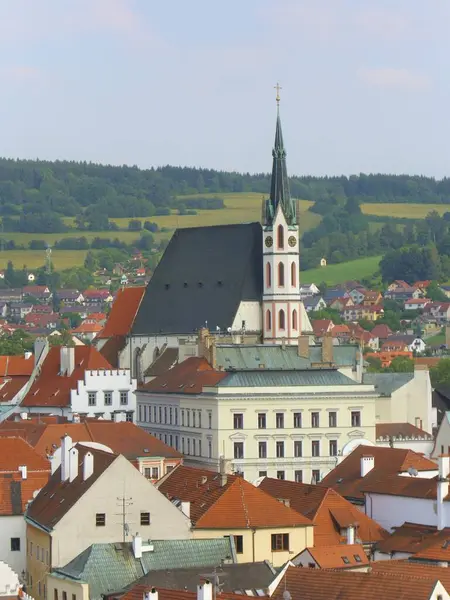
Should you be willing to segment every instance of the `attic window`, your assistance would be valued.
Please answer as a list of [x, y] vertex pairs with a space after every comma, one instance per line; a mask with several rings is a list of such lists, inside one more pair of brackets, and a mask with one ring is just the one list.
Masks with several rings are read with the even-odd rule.
[[149, 451], [149, 449], [147, 448], [145, 448], [143, 449], [144, 453], [148, 453]]
[[161, 387], [167, 387], [167, 383], [163, 383], [162, 385], [161, 383]]
[[353, 555], [356, 562], [360, 563], [361, 561], [361, 557], [359, 555], [355, 554]]
[[343, 556], [341, 557], [345, 565], [346, 564], [350, 564], [350, 560], [347, 558], [349, 557]]

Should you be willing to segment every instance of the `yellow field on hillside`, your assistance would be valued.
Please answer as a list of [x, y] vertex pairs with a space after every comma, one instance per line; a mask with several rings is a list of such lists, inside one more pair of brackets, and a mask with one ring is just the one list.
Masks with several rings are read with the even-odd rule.
[[[23, 250], [16, 250], [12, 251], [6, 251], [0, 252], [0, 268], [6, 268], [8, 261], [12, 261], [16, 269], [20, 269], [25, 266], [29, 269], [34, 269], [41, 267], [45, 264], [45, 251]], [[56, 271], [68, 268], [82, 266], [84, 262], [87, 251], [54, 250], [52, 253], [52, 263]]]
[[443, 204], [420, 204], [398, 203], [389, 204], [387, 203], [362, 203], [361, 208], [363, 213], [369, 215], [394, 217], [401, 218], [424, 219], [430, 211], [437, 211], [441, 216], [446, 212], [450, 212], [450, 206]]

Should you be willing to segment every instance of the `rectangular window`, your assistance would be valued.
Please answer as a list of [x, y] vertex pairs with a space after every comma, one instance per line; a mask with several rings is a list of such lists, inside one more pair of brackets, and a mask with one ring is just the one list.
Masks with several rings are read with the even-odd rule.
[[284, 441], [277, 441], [276, 444], [276, 457], [279, 458], [284, 458]]
[[244, 443], [242, 442], [234, 442], [234, 458], [236, 459], [240, 459], [244, 458]]
[[243, 536], [241, 535], [235, 535], [234, 538], [235, 546], [237, 555], [238, 554], [242, 554], [243, 552]]
[[338, 452], [337, 444], [337, 440], [330, 440], [329, 443], [329, 455], [332, 456], [337, 456]]
[[16, 538], [11, 538], [10, 542], [11, 546], [11, 551], [20, 551], [20, 538]]
[[128, 403], [128, 392], [126, 391], [120, 391], [120, 405], [127, 405]]
[[211, 429], [212, 427], [212, 414], [210, 411], [208, 414], [208, 428]]
[[185, 451], [185, 439], [183, 436], [181, 439], [181, 451], [184, 455]]
[[171, 406], [169, 409], [169, 424], [172, 424], [173, 413], [173, 409]]
[[318, 470], [314, 469], [313, 471], [312, 469], [312, 482], [315, 483], [319, 483], [320, 481], [320, 470]]
[[152, 467], [152, 471], [151, 478], [154, 479], [159, 479], [159, 467]]
[[302, 457], [302, 441], [294, 441], [294, 457]]
[[127, 411], [126, 414], [126, 422], [133, 422], [133, 411]]
[[262, 477], [267, 477], [267, 471], [259, 471], [259, 475], [257, 476]]
[[351, 423], [352, 427], [360, 427], [361, 425], [361, 415], [360, 411], [352, 411], [351, 414]]
[[181, 409], [181, 425], [184, 426], [185, 424], [185, 413], [183, 409]]
[[58, 590], [56, 589], [54, 589], [54, 600], [58, 600]]
[[190, 409], [186, 409], [187, 423], [187, 427], [190, 427]]
[[112, 404], [112, 393], [111, 391], [108, 391], [104, 392], [104, 405], [107, 406], [111, 406]]
[[295, 470], [294, 474], [295, 476], [295, 482], [300, 483], [304, 482], [303, 481], [303, 471], [301, 470]]
[[281, 470], [278, 470], [277, 473], [277, 479], [284, 480], [285, 478], [285, 471]]
[[202, 439], [198, 440], [198, 455], [201, 456], [202, 456], [202, 440], [200, 440]]
[[178, 409], [176, 406], [174, 409], [174, 424], [177, 425], [178, 425]]
[[337, 427], [337, 413], [335, 412], [329, 412], [329, 427], [332, 428]]
[[67, 600], [67, 593], [66, 591], [62, 591], [62, 600]]
[[[196, 456], [196, 441], [197, 441], [194, 437], [193, 442], [193, 455]], [[195, 413], [192, 414], [195, 415]]]
[[102, 527], [106, 525], [106, 514], [104, 513], [96, 513], [96, 526], [98, 527]]
[[297, 411], [294, 415], [293, 419], [294, 421], [294, 428], [302, 428], [302, 413], [298, 412]]
[[289, 534], [271, 534], [271, 546], [272, 552], [285, 551], [289, 551]]
[[278, 429], [284, 428], [284, 413], [276, 413], [276, 428], [280, 428]]
[[320, 456], [320, 442], [318, 441], [312, 441], [312, 455], [313, 457], [317, 457]]
[[[193, 424], [194, 429], [196, 426], [196, 412], [194, 409], [192, 412]], [[194, 453], [195, 455], [195, 452]]]
[[146, 468], [148, 467], [144, 468], [144, 476], [148, 479], [152, 478], [151, 477], [151, 468]]
[[148, 512], [141, 512], [140, 515], [140, 525], [143, 526], [149, 526], [150, 524], [150, 513]]
[[212, 458], [212, 444], [211, 440], [208, 440], [208, 458]]
[[72, 600], [77, 600], [76, 594], [72, 594]]
[[266, 429], [266, 413], [259, 413], [258, 416], [258, 429]]
[[187, 438], [187, 454], [190, 455], [190, 438]]
[[320, 425], [319, 412], [312, 412], [311, 415], [311, 426], [312, 428], [316, 428], [320, 427]]
[[198, 410], [198, 427], [201, 428], [202, 426], [202, 411], [200, 410]]
[[167, 416], [167, 408], [165, 405], [164, 410], [164, 424], [167, 424], [168, 421]]
[[160, 405], [158, 408], [158, 423], [162, 423], [162, 408]]
[[241, 413], [235, 413], [233, 416], [233, 425], [234, 429], [243, 429], [243, 414]]
[[112, 412], [110, 416], [111, 421], [115, 422], [114, 421], [116, 420], [116, 416], [114, 412]]
[[258, 446], [259, 452], [259, 458], [267, 458], [267, 443], [264, 441], [260, 442], [259, 442]]
[[95, 406], [96, 404], [96, 392], [88, 392], [88, 405], [91, 406]]

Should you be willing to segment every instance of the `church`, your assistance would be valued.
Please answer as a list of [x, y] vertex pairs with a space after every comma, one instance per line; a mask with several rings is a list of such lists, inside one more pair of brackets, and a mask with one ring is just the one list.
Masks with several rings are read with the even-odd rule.
[[279, 111], [279, 98], [277, 94], [277, 115], [270, 192], [269, 198], [263, 201], [261, 222], [180, 229], [176, 230], [144, 293], [126, 343], [120, 352], [119, 364], [122, 368], [131, 365], [133, 376], [143, 381], [146, 369], [169, 348], [178, 349], [177, 361], [197, 354], [196, 347], [199, 332], [205, 329], [221, 343], [244, 344], [297, 344], [300, 334], [313, 332], [300, 296], [299, 215], [298, 202], [291, 198], [286, 163], [286, 154]]

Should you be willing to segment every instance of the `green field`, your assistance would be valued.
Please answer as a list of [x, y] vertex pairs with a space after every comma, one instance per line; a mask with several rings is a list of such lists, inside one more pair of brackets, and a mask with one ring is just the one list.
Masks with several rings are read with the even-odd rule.
[[300, 272], [300, 279], [301, 283], [313, 283], [317, 284], [324, 282], [329, 285], [341, 283], [347, 280], [360, 280], [365, 277], [371, 277], [378, 269], [381, 256], [376, 256], [330, 265]]
[[450, 212], [450, 206], [443, 204], [430, 204], [396, 203], [391, 204], [377, 203], [366, 203], [361, 205], [361, 209], [364, 214], [378, 216], [384, 216], [401, 218], [424, 219], [430, 211], [437, 211], [441, 216], [446, 212]]
[[[24, 250], [0, 251], [0, 268], [6, 268], [8, 261], [12, 261], [16, 269], [21, 269], [24, 265], [29, 269], [34, 269], [41, 267], [45, 264], [45, 251]], [[83, 266], [83, 264], [87, 251], [79, 250], [54, 250], [52, 253], [52, 262], [55, 269], [58, 270], [79, 266]]]

